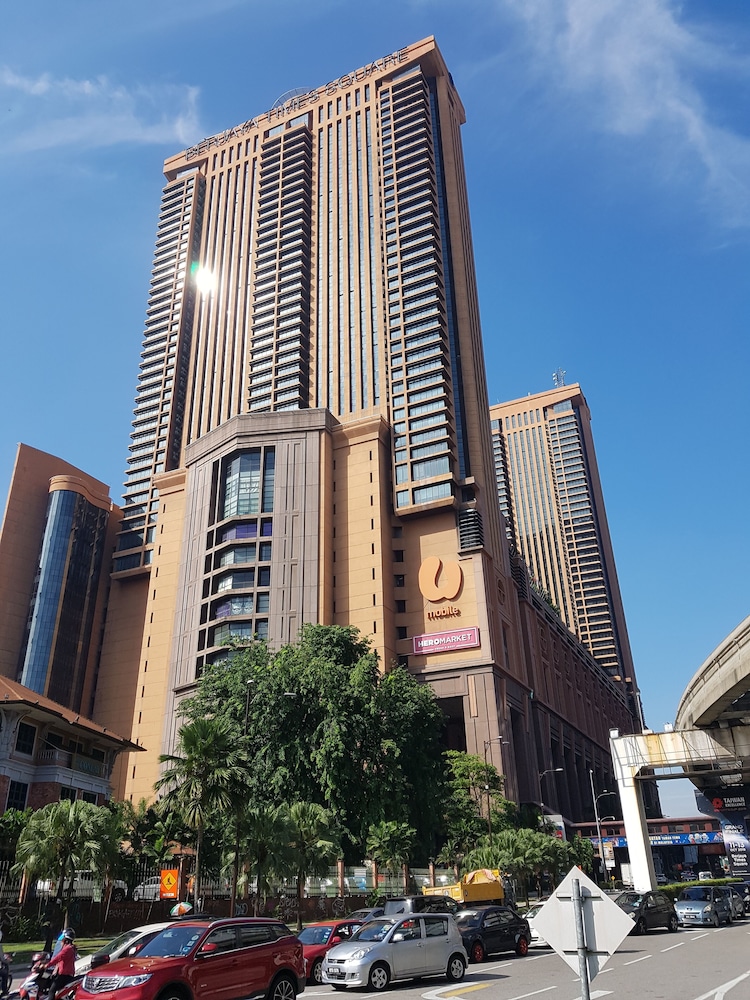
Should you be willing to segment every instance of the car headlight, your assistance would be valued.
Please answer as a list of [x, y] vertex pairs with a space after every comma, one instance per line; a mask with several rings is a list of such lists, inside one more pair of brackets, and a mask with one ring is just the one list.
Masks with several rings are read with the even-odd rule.
[[362, 948], [353, 952], [350, 957], [355, 960], [359, 960], [365, 957], [369, 952], [370, 948]]
[[704, 907], [702, 912], [704, 916], [709, 915], [711, 914], [712, 910], [711, 906], [709, 905], [708, 905]]
[[139, 975], [128, 976], [120, 978], [116, 988], [122, 988], [135, 987], [145, 984], [152, 976], [152, 974], [141, 974]]

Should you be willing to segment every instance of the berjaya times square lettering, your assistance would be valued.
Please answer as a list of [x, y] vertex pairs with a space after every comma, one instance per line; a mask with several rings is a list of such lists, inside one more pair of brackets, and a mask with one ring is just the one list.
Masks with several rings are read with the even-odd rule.
[[388, 67], [398, 65], [408, 59], [408, 49], [404, 48], [386, 56], [307, 93], [292, 98], [279, 107], [275, 107], [259, 117], [252, 118], [232, 128], [203, 140], [198, 144], [186, 150], [185, 158], [189, 160], [206, 152], [211, 148], [220, 146], [253, 130], [284, 118], [288, 115], [317, 103], [325, 97], [332, 96], [339, 90], [346, 90], [355, 83], [364, 81], [375, 73], [385, 71]]

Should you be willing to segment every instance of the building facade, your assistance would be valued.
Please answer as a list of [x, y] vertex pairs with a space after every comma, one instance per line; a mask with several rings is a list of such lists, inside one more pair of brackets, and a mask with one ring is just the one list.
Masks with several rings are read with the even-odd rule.
[[144, 752], [124, 757], [114, 779], [121, 797], [152, 798], [161, 753], [171, 752], [179, 723], [178, 708], [208, 667], [226, 657], [230, 637], [262, 636], [275, 648], [294, 639], [304, 623], [353, 625], [370, 638], [385, 670], [399, 663], [433, 687], [447, 718], [448, 745], [486, 756], [506, 775], [506, 794], [519, 802], [542, 802], [540, 778], [550, 768], [564, 768], [565, 782], [544, 791], [544, 805], [585, 817], [588, 768], [609, 776], [608, 727], [632, 727], [624, 690], [548, 615], [508, 545], [496, 494], [485, 373], [460, 135], [464, 111], [434, 39], [428, 38], [295, 97], [166, 160], [122, 511], [99, 667], [94, 716], [103, 727], [123, 727]]
[[110, 779], [117, 756], [124, 751], [139, 752], [131, 743], [75, 712], [7, 678], [0, 677], [0, 813], [8, 809], [40, 808], [47, 804], [63, 800], [80, 800], [101, 806], [111, 798]]
[[490, 411], [497, 494], [506, 525], [506, 533], [528, 567], [533, 585], [555, 606], [564, 621], [608, 674], [627, 689], [633, 714], [642, 728], [642, 714], [593, 440], [589, 409], [579, 385], [572, 384], [492, 406]]
[[0, 675], [16, 681], [57, 703], [89, 716], [92, 710], [96, 667], [99, 655], [112, 554], [120, 520], [119, 511], [109, 498], [107, 486], [61, 459], [22, 444], [18, 449], [0, 537], [0, 601], [4, 610], [0, 626]]

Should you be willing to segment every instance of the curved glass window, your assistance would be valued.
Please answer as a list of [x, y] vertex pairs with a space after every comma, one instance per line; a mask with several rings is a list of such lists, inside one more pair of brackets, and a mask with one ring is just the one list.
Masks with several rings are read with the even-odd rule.
[[238, 563], [246, 563], [255, 561], [256, 553], [256, 547], [254, 543], [251, 545], [235, 546], [220, 554], [219, 565], [223, 566]]
[[[251, 614], [253, 610], [253, 595], [243, 595], [228, 599], [216, 604], [213, 611], [213, 618], [219, 618]], [[267, 608], [263, 608], [262, 610], [267, 610]]]
[[230, 573], [220, 577], [216, 585], [216, 592], [220, 592], [226, 590], [253, 587], [255, 582], [255, 571], [252, 570]]

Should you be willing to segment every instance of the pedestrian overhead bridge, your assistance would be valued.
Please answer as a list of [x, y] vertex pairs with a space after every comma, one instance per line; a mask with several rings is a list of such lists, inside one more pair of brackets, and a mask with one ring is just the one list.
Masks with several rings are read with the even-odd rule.
[[617, 778], [634, 887], [641, 892], [654, 888], [656, 882], [639, 781], [687, 777], [699, 788], [722, 786], [736, 790], [750, 784], [750, 615], [714, 651], [691, 679], [680, 701], [674, 726], [661, 733], [646, 731], [640, 734], [621, 736], [617, 730], [610, 731], [610, 743], [615, 774]]

